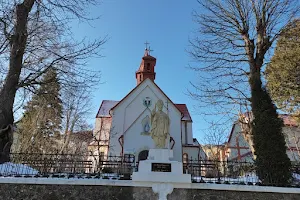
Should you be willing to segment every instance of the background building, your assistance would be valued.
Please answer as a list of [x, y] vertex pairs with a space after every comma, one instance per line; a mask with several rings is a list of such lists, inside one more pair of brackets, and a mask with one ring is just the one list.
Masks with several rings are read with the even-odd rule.
[[[252, 145], [252, 139], [249, 133], [249, 124], [252, 117], [251, 113], [244, 113], [246, 114], [240, 115], [239, 120], [234, 123], [232, 127], [226, 147], [226, 154], [228, 160], [234, 160], [253, 161], [253, 152], [255, 151]], [[287, 150], [287, 154], [292, 162], [300, 162], [300, 128], [297, 123], [295, 119], [288, 115], [279, 115], [279, 117], [283, 119], [284, 125], [283, 130], [283, 134], [285, 135]]]

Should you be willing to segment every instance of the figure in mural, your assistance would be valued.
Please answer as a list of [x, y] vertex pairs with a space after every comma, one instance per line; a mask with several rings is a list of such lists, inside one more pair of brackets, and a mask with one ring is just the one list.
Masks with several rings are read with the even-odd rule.
[[[156, 148], [165, 148], [166, 146], [166, 141], [169, 135], [169, 129], [170, 121], [168, 115], [162, 111], [163, 107], [163, 102], [162, 100], [158, 100], [154, 108], [151, 113], [151, 130], [150, 134], [152, 138], [154, 141]], [[157, 111], [156, 109], [157, 107]]]
[[150, 135], [150, 117], [147, 115], [142, 121], [142, 128], [143, 132], [141, 132], [141, 135]]

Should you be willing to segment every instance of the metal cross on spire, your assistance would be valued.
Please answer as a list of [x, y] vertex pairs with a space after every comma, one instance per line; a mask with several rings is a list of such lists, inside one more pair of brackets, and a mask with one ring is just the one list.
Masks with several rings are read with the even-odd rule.
[[150, 56], [152, 51], [154, 51], [150, 49], [150, 45], [148, 50], [149, 54]]
[[151, 44], [146, 41], [144, 44], [146, 45], [146, 50], [148, 50], [148, 45]]
[[148, 49], [148, 46], [150, 43], [146, 41], [144, 44], [146, 45], [145, 52], [145, 56], [151, 55], [150, 54], [153, 50], [150, 49], [150, 45]]

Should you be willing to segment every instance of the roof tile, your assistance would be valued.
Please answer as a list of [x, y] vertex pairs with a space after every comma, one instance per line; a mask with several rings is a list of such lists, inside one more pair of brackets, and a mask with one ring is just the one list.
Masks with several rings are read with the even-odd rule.
[[192, 121], [192, 119], [189, 112], [187, 107], [186, 104], [175, 104], [175, 105], [178, 109], [179, 110], [180, 110], [183, 115], [183, 116], [182, 120], [187, 121]]

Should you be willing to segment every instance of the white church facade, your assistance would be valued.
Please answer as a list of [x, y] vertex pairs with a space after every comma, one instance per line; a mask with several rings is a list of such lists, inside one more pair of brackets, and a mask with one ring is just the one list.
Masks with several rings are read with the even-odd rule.
[[137, 161], [147, 159], [149, 149], [153, 149], [155, 146], [154, 142], [150, 135], [151, 125], [151, 112], [158, 100], [162, 100], [164, 104], [163, 111], [169, 116], [170, 122], [169, 132], [170, 136], [167, 142], [167, 146], [173, 150], [173, 160], [185, 163], [188, 158], [199, 159], [203, 159], [205, 155], [197, 139], [193, 138], [192, 125], [193, 121], [185, 104], [175, 104], [159, 87], [154, 81], [156, 75], [155, 71], [156, 59], [150, 55], [148, 50], [146, 49], [139, 68], [136, 75], [137, 86], [123, 98], [119, 101], [103, 100], [96, 116], [95, 128], [93, 134], [100, 141], [89, 146], [99, 146], [93, 150], [103, 155], [116, 155], [118, 156], [135, 155]]

